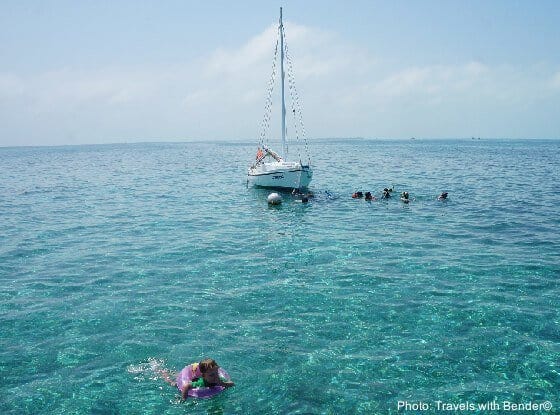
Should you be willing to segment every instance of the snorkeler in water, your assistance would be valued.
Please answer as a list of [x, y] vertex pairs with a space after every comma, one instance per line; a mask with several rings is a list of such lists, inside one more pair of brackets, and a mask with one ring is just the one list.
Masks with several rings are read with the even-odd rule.
[[387, 199], [391, 198], [391, 194], [392, 188], [391, 191], [387, 188], [384, 188], [383, 190], [382, 199]]

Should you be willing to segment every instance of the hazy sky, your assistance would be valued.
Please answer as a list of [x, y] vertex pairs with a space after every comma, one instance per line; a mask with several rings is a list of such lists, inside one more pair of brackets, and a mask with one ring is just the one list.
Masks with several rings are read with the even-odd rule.
[[[31, 1], [3, 0], [0, 4], [0, 146], [70, 144], [146, 141], [219, 140], [258, 140], [272, 63], [279, 9], [283, 5], [287, 40], [294, 63], [295, 76], [308, 137], [454, 138], [459, 137], [560, 138], [560, 1], [425, 0], [413, 1], [211, 1]], [[279, 135], [281, 122], [274, 117], [271, 134]]]

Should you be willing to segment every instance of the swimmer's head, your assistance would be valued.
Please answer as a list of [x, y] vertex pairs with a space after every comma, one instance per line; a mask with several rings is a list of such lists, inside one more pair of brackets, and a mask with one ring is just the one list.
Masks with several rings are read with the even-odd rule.
[[219, 368], [219, 366], [214, 359], [207, 358], [207, 359], [202, 360], [199, 364], [199, 366], [201, 373], [204, 373], [211, 369], [215, 368]]
[[201, 371], [202, 376], [207, 383], [214, 384], [218, 383], [220, 381], [219, 376], [219, 366], [214, 359], [205, 359], [199, 363], [200, 373]]

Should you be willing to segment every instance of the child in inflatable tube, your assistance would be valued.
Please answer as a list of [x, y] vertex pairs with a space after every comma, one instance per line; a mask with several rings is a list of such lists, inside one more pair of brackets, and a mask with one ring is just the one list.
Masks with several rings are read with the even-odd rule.
[[225, 389], [236, 385], [232, 382], [228, 373], [217, 364], [215, 360], [209, 358], [197, 363], [193, 363], [182, 369], [177, 376], [176, 381], [172, 380], [167, 371], [162, 371], [161, 373], [165, 381], [172, 386], [176, 386], [179, 390], [181, 394], [181, 399], [185, 400], [188, 396], [200, 398], [209, 398], [221, 392]]

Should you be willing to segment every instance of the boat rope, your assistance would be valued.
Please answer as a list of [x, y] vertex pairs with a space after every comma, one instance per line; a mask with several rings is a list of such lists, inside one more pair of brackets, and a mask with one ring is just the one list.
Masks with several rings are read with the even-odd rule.
[[263, 118], [261, 125], [261, 130], [260, 139], [259, 143], [261, 148], [268, 144], [267, 134], [270, 128], [270, 124], [272, 109], [273, 102], [272, 98], [277, 70], [278, 46], [280, 33], [278, 33], [275, 46], [273, 59], [272, 66], [272, 71], [268, 86], [268, 91], [266, 100], [265, 105], [265, 110]]
[[[294, 129], [296, 136], [296, 140], [299, 141], [298, 122], [301, 129], [301, 135], [304, 143], [305, 151], [308, 160], [308, 164], [310, 164], [310, 154], [307, 141], [305, 127], [303, 120], [303, 113], [295, 83], [295, 75], [293, 67], [293, 60], [292, 60], [288, 50], [288, 45], [286, 40], [284, 37], [285, 54], [287, 66], [288, 83], [290, 92], [292, 108], [292, 112], [294, 116]], [[298, 148], [298, 154], [301, 162], [301, 155]]]
[[[308, 164], [311, 165], [310, 155], [303, 118], [303, 114], [302, 107], [296, 87], [294, 74], [293, 61], [289, 53], [286, 38], [284, 32], [284, 56], [287, 64], [286, 71], [289, 92], [290, 96], [291, 110], [293, 118], [295, 138], [299, 143], [300, 134], [303, 141]], [[261, 149], [268, 147], [268, 135], [270, 130], [273, 102], [272, 98], [278, 69], [279, 42], [282, 35], [280, 27], [278, 29], [272, 64], [272, 72], [269, 80], [267, 96], [265, 103], [264, 114], [261, 125], [261, 130], [259, 144]], [[302, 156], [300, 150], [301, 145], [296, 145], [300, 162], [302, 161]], [[258, 164], [262, 159], [253, 164]], [[266, 151], [264, 155], [269, 155]]]
[[[284, 38], [285, 54], [287, 65], [287, 75], [290, 98], [291, 107], [291, 111], [293, 116], [293, 123], [296, 141], [299, 142], [298, 119], [297, 119], [295, 103], [296, 103], [296, 99], [295, 94], [296, 94], [295, 87], [293, 72], [293, 66], [291, 66], [291, 60], [289, 57], [287, 40]], [[300, 149], [299, 145], [296, 147], [300, 163], [302, 158]]]

